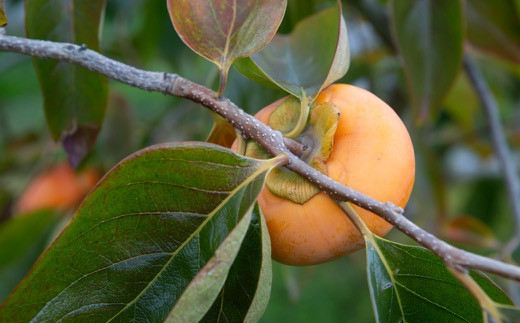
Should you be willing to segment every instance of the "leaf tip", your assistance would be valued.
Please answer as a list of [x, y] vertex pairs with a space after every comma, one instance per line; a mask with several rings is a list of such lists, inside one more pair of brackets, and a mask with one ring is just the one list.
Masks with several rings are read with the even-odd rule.
[[88, 154], [90, 151], [94, 143], [98, 133], [99, 129], [98, 127], [81, 126], [77, 129], [63, 134], [62, 139], [62, 145], [67, 154], [69, 164], [75, 168], [79, 166], [79, 165]]

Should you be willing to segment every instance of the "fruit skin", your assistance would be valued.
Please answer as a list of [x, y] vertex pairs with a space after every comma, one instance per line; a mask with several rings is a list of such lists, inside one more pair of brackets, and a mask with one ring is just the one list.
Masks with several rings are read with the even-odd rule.
[[[316, 99], [316, 103], [333, 102], [339, 109], [341, 114], [334, 140], [333, 150], [326, 163], [329, 177], [379, 201], [389, 201], [401, 207], [405, 206], [411, 193], [415, 177], [415, 162], [413, 146], [406, 128], [392, 108], [370, 92], [354, 86], [343, 84], [334, 84], [323, 90]], [[323, 192], [301, 205], [274, 195], [265, 186], [259, 197], [258, 201], [266, 220], [271, 239], [273, 258], [282, 263], [292, 265], [310, 265], [326, 262], [355, 251], [365, 246], [362, 236], [335, 202]], [[372, 231], [382, 237], [391, 229], [391, 225], [376, 215], [359, 207], [353, 207]], [[277, 101], [258, 112], [255, 117], [267, 124], [270, 115], [281, 101]]]
[[39, 175], [31, 182], [22, 195], [17, 204], [16, 209], [17, 213], [25, 213], [41, 209], [57, 209], [64, 210], [72, 207], [79, 203], [80, 201], [90, 190], [97, 182], [99, 178], [99, 174], [92, 168], [87, 168], [77, 173], [74, 170], [69, 164], [64, 162]]

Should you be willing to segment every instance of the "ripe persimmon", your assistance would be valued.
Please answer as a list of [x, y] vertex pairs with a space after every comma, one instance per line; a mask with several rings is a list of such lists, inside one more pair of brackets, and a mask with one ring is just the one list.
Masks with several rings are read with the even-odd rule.
[[92, 168], [87, 168], [77, 173], [68, 163], [64, 162], [59, 164], [37, 176], [28, 186], [17, 203], [16, 210], [19, 213], [24, 213], [41, 209], [57, 209], [64, 210], [75, 206], [90, 190], [95, 185], [99, 178], [99, 173]]
[[[337, 109], [338, 116], [331, 150], [320, 170], [333, 179], [377, 200], [385, 202], [389, 201], [401, 207], [405, 206], [411, 193], [415, 176], [415, 162], [413, 146], [408, 131], [394, 110], [372, 93], [354, 86], [341, 84], [330, 86], [321, 92], [315, 100], [315, 104], [320, 105], [331, 102]], [[307, 200], [295, 202], [272, 190], [266, 185], [260, 195], [258, 201], [265, 217], [271, 238], [273, 258], [282, 263], [293, 265], [308, 265], [322, 263], [356, 251], [364, 246], [363, 237], [339, 207], [328, 195], [318, 190]], [[380, 236], [384, 235], [391, 229], [391, 225], [370, 211], [354, 206], [371, 231]], [[265, 107], [255, 115], [263, 123], [270, 124], [270, 117], [284, 99]], [[279, 120], [291, 119], [286, 117]]]

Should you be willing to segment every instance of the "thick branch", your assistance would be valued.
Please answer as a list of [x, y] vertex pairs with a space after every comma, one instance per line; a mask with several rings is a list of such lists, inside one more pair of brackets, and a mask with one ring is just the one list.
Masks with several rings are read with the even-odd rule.
[[487, 118], [492, 140], [493, 147], [501, 165], [513, 213], [516, 223], [516, 234], [509, 246], [511, 249], [516, 247], [520, 242], [520, 179], [518, 171], [508, 146], [503, 127], [500, 121], [498, 105], [485, 81], [483, 77], [471, 58], [466, 54], [464, 58], [464, 68], [476, 92], [480, 99]]
[[383, 203], [375, 200], [327, 177], [305, 163], [293, 154], [285, 144], [286, 140], [279, 131], [273, 130], [245, 112], [227, 99], [219, 99], [215, 97], [215, 92], [209, 89], [173, 74], [143, 71], [108, 58], [81, 46], [71, 44], [42, 41], [0, 35], [0, 50], [15, 52], [42, 58], [55, 59], [72, 63], [105, 75], [113, 79], [144, 90], [155, 91], [188, 99], [198, 103], [215, 112], [227, 120], [246, 137], [256, 141], [273, 156], [283, 154], [288, 157], [287, 167], [312, 182], [334, 199], [341, 201], [347, 201], [369, 210], [378, 215], [418, 242], [438, 255], [450, 266], [454, 267], [473, 268], [510, 278], [520, 281], [520, 268], [515, 266], [467, 252], [453, 247], [420, 228], [403, 216], [403, 210], [390, 203]]

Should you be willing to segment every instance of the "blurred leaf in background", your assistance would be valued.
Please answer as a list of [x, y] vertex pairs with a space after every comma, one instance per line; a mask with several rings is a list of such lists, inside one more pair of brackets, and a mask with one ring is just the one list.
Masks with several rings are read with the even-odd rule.
[[[72, 166], [77, 167], [90, 151], [98, 135], [105, 113], [108, 89], [107, 77], [68, 63], [34, 58], [33, 62], [41, 86], [47, 123], [54, 139], [61, 141], [68, 155], [68, 159]], [[73, 3], [69, 2], [50, 2], [46, 0], [33, 0], [26, 3], [26, 29], [29, 38], [42, 39], [80, 44], [93, 50], [99, 51], [99, 37], [105, 5], [105, 0], [97, 0]]]
[[58, 212], [48, 211], [37, 211], [25, 214], [21, 214], [5, 222], [0, 224], [0, 257], [0, 304], [25, 275], [48, 244], [54, 229], [58, 223], [60, 218]]

